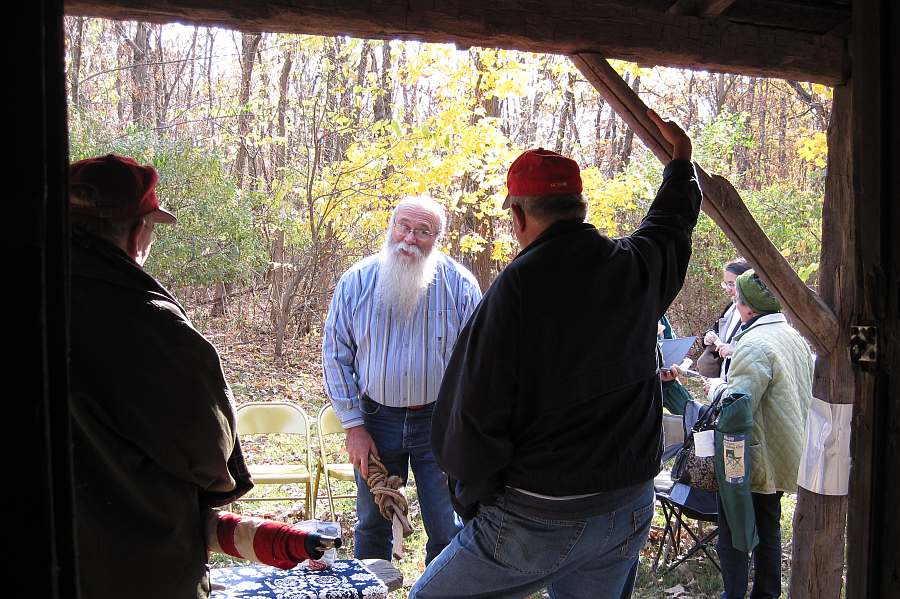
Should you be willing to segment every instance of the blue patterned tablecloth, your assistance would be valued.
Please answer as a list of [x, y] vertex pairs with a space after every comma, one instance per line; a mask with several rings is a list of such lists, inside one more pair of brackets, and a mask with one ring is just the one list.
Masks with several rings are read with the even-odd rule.
[[225, 590], [213, 590], [212, 599], [348, 599], [362, 598], [382, 599], [387, 597], [388, 590], [385, 584], [359, 561], [352, 560], [336, 560], [329, 569], [318, 571], [307, 570], [301, 566], [290, 570], [281, 570], [270, 566], [252, 565], [215, 569], [210, 570], [212, 583], [225, 586]]

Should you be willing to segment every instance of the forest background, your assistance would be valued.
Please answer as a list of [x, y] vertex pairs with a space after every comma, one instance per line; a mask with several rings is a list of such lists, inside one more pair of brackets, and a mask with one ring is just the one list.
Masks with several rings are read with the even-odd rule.
[[[378, 250], [393, 203], [408, 194], [430, 194], [448, 208], [449, 224], [443, 250], [472, 269], [484, 290], [517, 250], [502, 203], [507, 165], [524, 149], [541, 146], [573, 157], [581, 166], [591, 222], [610, 236], [629, 234], [641, 220], [660, 181], [662, 167], [565, 57], [450, 45], [300, 35], [239, 33], [220, 29], [68, 17], [65, 23], [70, 160], [116, 151], [155, 166], [160, 173], [159, 198], [179, 219], [178, 226], [162, 227], [146, 267], [184, 302], [196, 324], [219, 347], [238, 402], [282, 397], [318, 407], [325, 402], [319, 359], [320, 330], [337, 278], [353, 261]], [[694, 157], [708, 172], [729, 178], [771, 240], [807, 284], [816, 287], [831, 88], [799, 82], [611, 63], [650, 107], [681, 122], [694, 139]], [[703, 334], [727, 303], [719, 282], [723, 264], [736, 256], [735, 249], [709, 218], [701, 214], [686, 284], [667, 314], [681, 335]]]

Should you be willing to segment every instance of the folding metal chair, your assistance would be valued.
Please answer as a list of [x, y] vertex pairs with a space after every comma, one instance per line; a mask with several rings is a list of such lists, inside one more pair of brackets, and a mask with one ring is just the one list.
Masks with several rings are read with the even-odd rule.
[[332, 407], [329, 403], [320, 410], [317, 421], [319, 442], [319, 459], [317, 463], [312, 493], [313, 501], [313, 511], [317, 509], [318, 497], [320, 482], [324, 475], [325, 487], [332, 518], [337, 518], [333, 499], [347, 499], [356, 497], [356, 492], [340, 494], [335, 494], [333, 487], [333, 480], [350, 481], [355, 481], [354, 466], [350, 463], [330, 460], [326, 444], [327, 435], [339, 434], [343, 435], [345, 432]]
[[[666, 523], [660, 545], [654, 560], [652, 569], [655, 573], [661, 561], [665, 565], [670, 558], [678, 557], [675, 561], [667, 566], [667, 573], [702, 551], [716, 568], [720, 570], [717, 558], [710, 550], [718, 535], [718, 526], [713, 526], [705, 532], [694, 533], [690, 520], [706, 523], [717, 523], [717, 494], [688, 486], [682, 483], [674, 482], [669, 490], [657, 489], [655, 495], [662, 508]], [[693, 544], [679, 557], [681, 550], [682, 530]]]
[[267, 484], [277, 485], [302, 484], [305, 488], [305, 497], [294, 496], [278, 497], [261, 496], [257, 497], [244, 497], [239, 501], [271, 501], [304, 499], [305, 515], [312, 518], [313, 503], [311, 493], [311, 455], [309, 427], [309, 418], [299, 405], [291, 402], [254, 402], [241, 405], [237, 410], [237, 432], [238, 436], [279, 433], [286, 433], [303, 441], [303, 447], [296, 451], [296, 459], [286, 463], [249, 463], [248, 468], [256, 486]]
[[[710, 549], [718, 535], [718, 527], [714, 526], [708, 530], [695, 533], [690, 524], [691, 520], [702, 523], [717, 523], [717, 494], [670, 480], [670, 471], [663, 471], [654, 479], [655, 495], [662, 509], [666, 524], [652, 568], [653, 573], [657, 571], [660, 561], [665, 565], [670, 557], [679, 556], [683, 530], [693, 543], [676, 561], [666, 568], [667, 573], [700, 552], [704, 553], [717, 569], [721, 570], [717, 560]], [[674, 444], [669, 440], [675, 438], [674, 433], [666, 430], [666, 446], [664, 452], [664, 462], [674, 457], [688, 433], [706, 406], [693, 400], [686, 407], [684, 416], [679, 418], [681, 422], [681, 442]], [[663, 422], [664, 428], [672, 426], [672, 419]]]

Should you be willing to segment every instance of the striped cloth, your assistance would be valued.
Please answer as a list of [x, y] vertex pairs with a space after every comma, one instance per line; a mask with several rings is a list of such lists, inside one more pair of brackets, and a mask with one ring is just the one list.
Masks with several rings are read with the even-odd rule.
[[207, 517], [206, 535], [208, 550], [283, 569], [290, 569], [311, 558], [306, 548], [306, 543], [310, 533], [285, 523], [254, 517], [243, 516], [229, 512], [217, 510], [209, 510]]
[[359, 397], [364, 395], [381, 404], [393, 407], [404, 407], [424, 405], [435, 401], [443, 374], [458, 335], [482, 297], [479, 286], [473, 275], [461, 265], [437, 250], [438, 261], [434, 279], [410, 319], [396, 319], [391, 308], [382, 305], [374, 298], [379, 269], [378, 254], [361, 260], [343, 274], [337, 285], [325, 324], [323, 348], [323, 365], [326, 388], [337, 415], [345, 429], [363, 424], [363, 418], [359, 406]]

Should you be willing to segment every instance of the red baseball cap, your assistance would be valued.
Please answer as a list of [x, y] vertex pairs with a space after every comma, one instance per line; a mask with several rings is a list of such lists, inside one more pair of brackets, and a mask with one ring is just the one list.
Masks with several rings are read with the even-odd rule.
[[502, 208], [509, 208], [511, 197], [522, 196], [564, 195], [581, 193], [583, 188], [578, 164], [573, 160], [552, 151], [539, 148], [525, 151], [512, 163], [507, 175], [508, 194]]
[[173, 224], [178, 221], [172, 213], [160, 207], [155, 191], [158, 180], [158, 173], [152, 166], [139, 164], [131, 158], [113, 154], [90, 158], [72, 163], [69, 168], [69, 188], [76, 193], [70, 194], [69, 207], [74, 212], [101, 218], [115, 218], [124, 219], [145, 217], [154, 222]]

